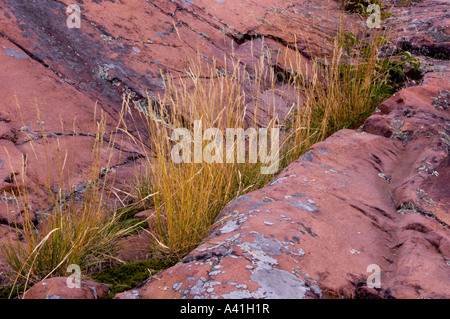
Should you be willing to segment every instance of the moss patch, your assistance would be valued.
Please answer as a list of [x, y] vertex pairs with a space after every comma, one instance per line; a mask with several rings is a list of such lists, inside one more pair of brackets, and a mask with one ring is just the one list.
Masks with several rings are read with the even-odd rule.
[[168, 268], [176, 264], [176, 261], [170, 260], [152, 259], [154, 260], [147, 260], [134, 262], [109, 268], [91, 276], [95, 281], [112, 285], [110, 288], [110, 292], [106, 298], [113, 298], [116, 294], [135, 287], [153, 275], [160, 271]]
[[[24, 286], [16, 286], [15, 289], [12, 294], [11, 293], [11, 287], [0, 287], [0, 299], [9, 299], [9, 298], [13, 299], [19, 295], [24, 292]], [[29, 285], [28, 290], [30, 287]], [[11, 298], [10, 295], [10, 293], [11, 294]]]
[[119, 222], [119, 227], [123, 229], [126, 229], [131, 227], [135, 227], [135, 230], [127, 235], [127, 236], [134, 235], [138, 234], [143, 229], [148, 227], [148, 222], [144, 221], [141, 219], [134, 218], [134, 215], [144, 210], [143, 208], [139, 207], [123, 207], [125, 208], [121, 208], [116, 212], [120, 215]]

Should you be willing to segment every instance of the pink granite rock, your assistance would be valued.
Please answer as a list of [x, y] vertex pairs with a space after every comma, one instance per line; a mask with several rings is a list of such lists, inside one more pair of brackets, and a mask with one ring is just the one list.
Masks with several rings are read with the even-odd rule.
[[81, 281], [78, 289], [71, 281], [69, 286], [66, 282], [74, 279], [63, 277], [56, 277], [47, 279], [36, 284], [19, 297], [21, 299], [104, 299], [110, 290], [106, 285], [90, 281]]

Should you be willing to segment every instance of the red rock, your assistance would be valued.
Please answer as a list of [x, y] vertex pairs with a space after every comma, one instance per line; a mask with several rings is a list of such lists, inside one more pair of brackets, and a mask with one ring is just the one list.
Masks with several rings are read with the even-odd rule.
[[109, 288], [105, 285], [90, 281], [81, 281], [80, 289], [76, 287], [72, 288], [68, 288], [67, 281], [73, 279], [62, 277], [55, 277], [53, 278], [47, 279], [36, 284], [24, 293], [19, 299], [104, 299], [109, 292]]
[[[144, 3], [138, 0], [132, 0], [125, 2], [81, 3], [82, 19], [80, 29], [68, 29], [66, 25], [66, 7], [71, 4], [70, 0], [55, 2], [47, 0], [38, 4], [33, 2], [24, 3], [8, 0], [0, 5], [2, 26], [0, 30], [6, 38], [1, 40], [9, 60], [13, 59], [15, 65], [34, 64], [52, 74], [38, 80], [46, 83], [51, 78], [58, 79], [63, 90], [54, 89], [46, 96], [64, 95], [52, 101], [72, 100], [92, 109], [93, 103], [82, 103], [87, 100], [96, 101], [112, 118], [117, 118], [124, 92], [132, 92], [134, 102], [146, 98], [146, 92], [157, 95], [163, 87], [160, 71], [164, 73], [171, 71], [175, 77], [184, 76], [186, 69], [186, 59], [196, 59], [199, 51], [201, 60], [205, 65], [216, 59], [218, 69], [224, 68], [225, 56], [232, 52], [250, 67], [257, 62], [261, 48], [257, 45], [252, 49], [249, 40], [265, 38], [274, 58], [276, 49], [281, 53], [281, 62], [284, 56], [292, 54], [292, 48], [286, 48], [287, 43], [298, 47], [306, 57], [319, 50], [328, 51], [327, 43], [339, 27], [340, 16], [337, 11], [339, 6], [334, 0], [323, 3], [313, 3], [306, 1], [282, 4], [275, 0], [234, 2], [196, 1], [192, 3], [180, 1], [169, 2], [157, 0]], [[34, 110], [34, 100], [37, 96], [39, 105], [55, 109], [78, 110], [81, 106], [71, 107], [71, 103], [59, 103], [58, 107], [41, 97], [43, 89], [36, 92], [30, 81], [17, 81], [20, 77], [16, 76], [12, 83], [16, 86], [21, 86], [23, 90], [17, 90], [19, 102]], [[345, 15], [346, 20], [356, 22], [354, 17]], [[64, 116], [63, 121], [72, 120], [74, 117]], [[2, 72], [5, 77], [14, 72]], [[4, 91], [14, 92], [13, 86]], [[14, 67], [10, 61], [5, 68]], [[306, 39], [312, 46], [305, 46]], [[251, 12], [250, 18], [243, 12]], [[19, 92], [27, 92], [26, 98]], [[294, 33], [298, 35], [296, 44]]]
[[[0, 197], [0, 223], [15, 225], [20, 225], [23, 221], [23, 205], [18, 198], [12, 195], [11, 190], [17, 188], [15, 187], [23, 186], [24, 182], [22, 179], [25, 162], [25, 155], [10, 140], [0, 139], [0, 190], [2, 193]], [[34, 221], [36, 221], [34, 212], [30, 212], [31, 216], [29, 217]]]
[[[423, 86], [406, 88], [380, 105], [381, 112], [369, 117], [360, 131], [342, 130], [315, 146], [288, 167], [266, 187], [238, 198], [230, 203], [219, 215], [208, 237], [180, 263], [154, 276], [142, 286], [131, 291], [118, 294], [115, 298], [339, 298], [343, 297], [364, 298], [448, 298], [450, 252], [449, 211], [448, 119], [450, 114], [447, 106], [439, 104], [449, 90], [449, 73], [436, 73], [425, 76]], [[380, 266], [380, 288], [369, 286], [370, 265]]]
[[[34, 182], [44, 186], [45, 179], [57, 181], [64, 162], [65, 168], [65, 173], [63, 185], [56, 184], [55, 187], [61, 187], [67, 192], [73, 191], [73, 187], [80, 187], [88, 180], [93, 180], [99, 176], [92, 176], [92, 152], [95, 141], [95, 136], [68, 136], [55, 139], [49, 139], [48, 143], [41, 140], [34, 141], [33, 143], [26, 143], [18, 146], [25, 154], [29, 154], [28, 158], [27, 175], [33, 178]], [[100, 152], [99, 165], [104, 168], [108, 166], [108, 160], [113, 165], [120, 163], [126, 155], [120, 153], [114, 149], [109, 150], [105, 144]]]
[[[3, 225], [0, 224], [0, 242], [3, 246], [4, 243], [16, 243], [18, 242], [17, 238], [17, 231], [14, 229], [10, 227]], [[11, 281], [9, 275], [8, 277], [10, 271], [11, 273], [11, 268], [3, 257], [1, 253], [0, 255], [0, 283], [7, 283]]]
[[[95, 134], [100, 111], [105, 111], [108, 116], [107, 132], [114, 130], [124, 93], [131, 93], [133, 101], [143, 101], [149, 90], [151, 95], [156, 95], [164, 88], [160, 73], [170, 71], [176, 77], [185, 75], [187, 58], [196, 59], [199, 51], [205, 65], [216, 59], [218, 68], [224, 68], [227, 54], [234, 50], [235, 56], [251, 67], [258, 61], [260, 54], [269, 49], [272, 53], [272, 63], [280, 63], [275, 60], [276, 52], [281, 53], [280, 62], [286, 55], [292, 55], [293, 48], [286, 48], [286, 42], [295, 45], [292, 32], [301, 20], [304, 29], [298, 30], [305, 38], [313, 36], [319, 39], [330, 38], [330, 30], [337, 30], [340, 17], [328, 13], [338, 7], [337, 3], [325, 4], [312, 4], [302, 0], [303, 5], [281, 5], [277, 1], [269, 0], [256, 4], [250, 0], [238, 3], [224, 2], [198, 1], [194, 3], [158, 1], [142, 3], [137, 0], [123, 2], [81, 3], [82, 16], [81, 29], [68, 29], [66, 25], [66, 7], [73, 2], [68, 0], [21, 3], [9, 0], [1, 3], [0, 54], [1, 63], [0, 68], [0, 137], [13, 141], [32, 163], [24, 176], [32, 187], [42, 186], [42, 169], [36, 167], [30, 140], [34, 141], [38, 163], [42, 164], [45, 152], [41, 137], [42, 133], [65, 145], [69, 153], [66, 169], [70, 172], [70, 184], [79, 185], [88, 180], [89, 138]], [[128, 152], [124, 157], [140, 158], [139, 149], [129, 147], [131, 143], [125, 142], [116, 146]], [[312, 52], [299, 40], [297, 44], [304, 52], [306, 69], [309, 65], [306, 56]], [[289, 103], [280, 102], [280, 122], [289, 108]], [[243, 10], [252, 12], [252, 19], [241, 19]], [[267, 45], [251, 46], [250, 38], [260, 43], [263, 37]], [[279, 25], [280, 20], [286, 29], [282, 38]], [[127, 128], [132, 132], [140, 128], [138, 123]], [[52, 165], [50, 170], [53, 177], [58, 165]], [[324, 17], [320, 25], [315, 24], [319, 17]], [[324, 41], [312, 41], [321, 44], [326, 51]], [[73, 185], [63, 185], [67, 192]], [[316, 36], [309, 31], [313, 28], [318, 32]], [[97, 112], [93, 108], [98, 100]], [[37, 171], [39, 176], [35, 176], [33, 170]], [[113, 165], [123, 164], [116, 161]]]
[[[448, 59], [450, 56], [450, 19], [446, 13], [448, 9], [448, 3], [435, 0], [430, 0], [426, 1], [412, 1], [405, 6], [401, 3], [404, 1], [397, 1], [399, 5], [391, 7], [390, 12], [394, 15], [385, 21], [392, 29], [391, 33], [395, 42], [401, 47], [415, 54], [427, 56], [439, 59]], [[389, 7], [393, 4], [389, 2]]]
[[9, 122], [11, 121], [9, 120], [1, 120], [0, 118], [0, 139], [11, 140], [9, 141], [16, 142], [17, 138], [17, 133], [16, 131]]
[[118, 247], [118, 252], [117, 259], [125, 263], [129, 262], [133, 262], [143, 260], [147, 260], [153, 257], [149, 249], [154, 239], [153, 235], [149, 231], [143, 230], [137, 234], [128, 236], [120, 239]]
[[155, 210], [153, 209], [149, 209], [151, 210], [145, 210], [138, 213], [134, 215], [134, 218], [141, 219], [147, 219], [154, 215], [155, 214]]
[[[2, 37], [0, 41], [0, 58], [3, 63], [0, 66], [0, 115], [9, 119], [8, 125], [10, 130], [14, 130], [17, 135], [17, 143], [22, 143], [26, 140], [39, 137], [41, 131], [44, 127], [48, 135], [74, 133], [95, 133], [97, 128], [94, 116], [95, 99], [89, 98], [60, 78], [51, 71], [42, 66], [26, 55], [19, 47]], [[18, 59], [5, 52], [14, 52], [22, 57]], [[37, 107], [41, 117], [38, 123]], [[100, 105], [97, 111], [99, 116], [100, 110]], [[7, 130], [4, 134], [11, 135]]]
[[22, 171], [22, 167], [25, 165], [24, 160], [25, 162], [24, 154], [9, 140], [4, 140], [0, 139], [0, 191], [3, 191], [10, 187], [14, 184], [16, 179], [20, 182], [20, 174]]

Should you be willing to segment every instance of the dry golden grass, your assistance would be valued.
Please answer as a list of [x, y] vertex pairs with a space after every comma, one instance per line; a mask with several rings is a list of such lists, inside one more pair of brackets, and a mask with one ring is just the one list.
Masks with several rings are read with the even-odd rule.
[[[42, 216], [39, 221], [38, 225], [34, 225], [32, 216], [36, 208], [32, 209], [31, 196], [25, 182], [27, 163], [23, 162], [21, 176], [16, 176], [15, 185], [22, 185], [11, 190], [18, 207], [7, 207], [12, 210], [23, 210], [22, 223], [16, 226], [17, 242], [1, 242], [0, 252], [6, 259], [12, 270], [13, 286], [20, 285], [26, 289], [29, 285], [52, 276], [68, 276], [67, 267], [72, 264], [78, 265], [83, 271], [90, 267], [113, 259], [118, 239], [131, 233], [138, 226], [122, 227], [120, 223], [121, 214], [105, 205], [105, 199], [110, 196], [107, 186], [108, 173], [111, 162], [113, 145], [116, 137], [112, 137], [107, 144], [104, 140], [105, 132], [105, 120], [103, 116], [100, 121], [92, 150], [89, 180], [81, 195], [81, 199], [66, 193], [65, 187], [70, 184], [66, 168], [67, 154], [59, 144], [59, 139], [48, 138], [43, 127], [41, 132], [42, 146], [39, 150], [45, 153], [46, 162], [39, 164], [44, 167], [34, 167], [35, 175], [39, 172], [44, 172], [42, 190], [37, 182], [37, 188], [34, 192], [41, 195], [39, 199]], [[33, 139], [28, 142], [33, 145], [32, 153], [27, 156], [35, 157], [37, 164], [39, 159]], [[100, 166], [105, 164], [101, 159], [101, 153], [106, 151], [109, 155], [106, 168]], [[57, 171], [56, 178], [51, 172]]]
[[[204, 159], [198, 163], [194, 163], [193, 155], [190, 163], [176, 163], [172, 160], [171, 153], [176, 142], [172, 139], [173, 129], [186, 127], [194, 137], [194, 128], [192, 124], [193, 120], [201, 120], [202, 132], [208, 128], [218, 128], [225, 135], [226, 128], [247, 128], [244, 83], [249, 81], [261, 81], [265, 78], [274, 76], [273, 71], [264, 69], [263, 63], [260, 64], [258, 79], [252, 80], [250, 75], [237, 61], [233, 61], [232, 74], [225, 76], [218, 72], [214, 66], [202, 71], [196, 62], [188, 72], [189, 76], [176, 82], [169, 76], [165, 77], [166, 83], [165, 94], [159, 97], [160, 104], [148, 108], [142, 115], [151, 141], [143, 141], [140, 137], [135, 140], [149, 153], [146, 178], [139, 178], [136, 188], [136, 199], [146, 207], [154, 207], [155, 215], [150, 229], [157, 244], [154, 248], [165, 252], [172, 256], [181, 256], [195, 247], [205, 236], [218, 213], [230, 200], [246, 192], [264, 185], [272, 176], [260, 174], [261, 163], [249, 163], [248, 154], [245, 163], [238, 163], [235, 152], [232, 163], [227, 163], [227, 152], [223, 149], [222, 162], [209, 163]], [[258, 109], [259, 99], [255, 99], [251, 107]], [[201, 76], [206, 72], [210, 80], [204, 81]], [[269, 128], [276, 127], [275, 120], [271, 120]], [[202, 141], [202, 152], [207, 143]]]
[[[294, 102], [286, 119], [279, 119], [277, 115], [277, 98], [269, 99], [269, 106], [263, 105], [259, 96], [263, 85], [268, 92], [280, 94], [279, 80], [267, 54], [262, 55], [256, 65], [251, 67], [254, 73], [250, 74], [237, 59], [230, 58], [231, 64], [225, 68], [227, 73], [219, 72], [214, 65], [202, 70], [200, 61], [195, 61], [187, 71], [188, 78], [174, 80], [170, 75], [164, 76], [166, 81], [165, 92], [158, 99], [159, 103], [149, 100], [150, 107], [141, 111], [151, 141], [136, 140], [149, 152], [146, 177], [139, 179], [136, 188], [136, 199], [155, 209], [150, 230], [155, 240], [153, 249], [162, 251], [172, 256], [179, 257], [185, 255], [203, 240], [219, 212], [234, 198], [265, 185], [282, 169], [296, 159], [312, 145], [344, 127], [353, 127], [361, 123], [386, 95], [380, 90], [387, 81], [387, 70], [378, 69], [377, 62], [379, 51], [384, 42], [380, 32], [373, 30], [369, 47], [348, 46], [343, 33], [335, 39], [332, 54], [322, 60], [313, 60], [309, 69], [304, 66], [304, 57], [298, 52], [294, 59], [282, 61], [290, 73], [283, 80], [283, 87], [290, 96], [295, 92]], [[199, 163], [175, 163], [170, 156], [175, 143], [172, 135], [175, 128], [185, 128], [194, 136], [194, 120], [202, 120], [203, 129], [216, 128], [223, 132], [228, 128], [260, 128], [259, 115], [262, 111], [266, 113], [265, 128], [281, 128], [279, 157], [280, 163], [279, 169], [273, 174], [261, 175], [262, 162], [250, 163], [247, 151], [245, 163], [209, 163], [204, 160]], [[250, 104], [246, 102], [249, 94], [253, 97]], [[204, 80], [206, 73], [208, 80]]]

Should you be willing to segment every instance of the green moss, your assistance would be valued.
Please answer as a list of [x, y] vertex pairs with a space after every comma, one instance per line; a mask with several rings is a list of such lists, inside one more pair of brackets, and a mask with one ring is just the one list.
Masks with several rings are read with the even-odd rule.
[[[106, 298], [113, 298], [118, 293], [134, 288], [153, 275], [176, 264], [176, 261], [165, 259], [154, 259], [150, 260], [139, 261], [112, 267], [91, 275], [89, 277], [98, 282], [112, 285], [110, 286], [110, 292]], [[11, 292], [11, 287], [0, 287], [0, 299], [8, 299]], [[16, 286], [10, 298], [14, 298], [25, 291], [23, 286]]]
[[117, 211], [120, 216], [119, 221], [122, 222], [126, 221], [127, 220], [133, 219], [134, 215], [142, 211], [143, 209], [140, 207], [125, 207], [118, 209], [118, 211]]
[[388, 12], [388, 8], [382, 4], [380, 0], [335, 0], [339, 2], [344, 10], [347, 11], [358, 14], [363, 17], [367, 17], [371, 14], [367, 12], [368, 5], [374, 4], [379, 6], [381, 11], [381, 20], [385, 21], [384, 20], [393, 15]]
[[162, 259], [154, 259], [152, 260], [147, 260], [134, 262], [113, 267], [104, 270], [91, 276], [95, 281], [112, 285], [110, 288], [110, 292], [106, 298], [112, 298], [118, 293], [131, 289], [135, 287], [153, 275], [160, 271], [168, 268], [174, 265], [176, 262], [172, 260]]
[[117, 212], [120, 216], [119, 220], [118, 227], [122, 229], [126, 229], [131, 227], [135, 228], [133, 232], [127, 234], [127, 236], [134, 235], [138, 234], [143, 229], [148, 227], [148, 223], [147, 222], [140, 219], [134, 218], [134, 215], [144, 210], [143, 208], [139, 207], [123, 207], [125, 208], [120, 208]]
[[[16, 286], [12, 294], [11, 293], [11, 289], [13, 288], [9, 287], [1, 287], [0, 290], [0, 299], [13, 299], [23, 292], [24, 291], [24, 287], [22, 286]], [[9, 295], [11, 294], [11, 296]]]

